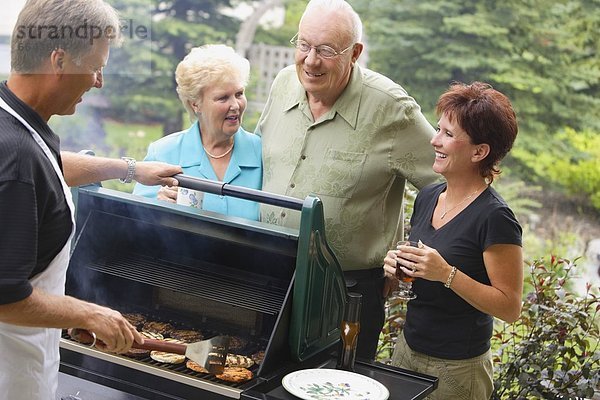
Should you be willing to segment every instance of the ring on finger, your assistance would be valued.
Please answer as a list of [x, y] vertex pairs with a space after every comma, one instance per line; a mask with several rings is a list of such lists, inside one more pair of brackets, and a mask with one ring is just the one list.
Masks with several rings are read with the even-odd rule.
[[90, 331], [91, 337], [92, 335], [93, 340], [91, 344], [88, 346], [91, 348], [95, 347], [97, 340], [97, 335], [94, 333], [96, 332]]

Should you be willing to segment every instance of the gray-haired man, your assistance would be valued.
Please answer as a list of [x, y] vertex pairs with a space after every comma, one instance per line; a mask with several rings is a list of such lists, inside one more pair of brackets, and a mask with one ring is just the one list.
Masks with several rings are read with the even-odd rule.
[[113, 352], [126, 352], [134, 342], [144, 342], [139, 333], [119, 312], [64, 295], [65, 274], [69, 259], [69, 246], [74, 227], [73, 206], [68, 187], [107, 179], [120, 178], [126, 181], [134, 179], [150, 185], [158, 184], [171, 185], [178, 183], [171, 176], [182, 171], [180, 167], [159, 163], [136, 163], [132, 160], [110, 159], [60, 152], [59, 139], [46, 123], [51, 116], [73, 114], [83, 95], [93, 87], [100, 88], [103, 83], [102, 69], [107, 63], [111, 43], [118, 39], [119, 21], [116, 11], [101, 0], [28, 0], [20, 14], [12, 36], [11, 51], [11, 74], [8, 81], [0, 83], [0, 235], [0, 386], [3, 398], [14, 400], [54, 400], [58, 380], [60, 328], [83, 327], [95, 333], [101, 349]]

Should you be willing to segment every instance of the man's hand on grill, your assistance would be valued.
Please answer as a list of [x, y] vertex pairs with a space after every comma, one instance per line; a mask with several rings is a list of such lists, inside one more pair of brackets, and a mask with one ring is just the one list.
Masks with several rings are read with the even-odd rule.
[[183, 172], [180, 166], [154, 161], [142, 161], [136, 163], [134, 178], [137, 182], [150, 186], [156, 185], [177, 186], [179, 182], [172, 176]]
[[145, 161], [137, 162], [130, 158], [119, 159], [115, 158], [98, 157], [86, 154], [80, 154], [66, 151], [62, 151], [61, 156], [64, 172], [64, 176], [67, 183], [71, 187], [83, 185], [106, 180], [120, 178], [126, 183], [131, 181], [132, 178], [140, 183], [151, 186], [156, 185], [166, 185], [173, 186], [179, 184], [173, 176], [182, 172], [182, 170], [180, 166], [154, 161]]
[[130, 324], [119, 312], [103, 306], [95, 305], [91, 311], [89, 323], [85, 328], [96, 335], [97, 339], [95, 347], [103, 351], [115, 353], [124, 353], [130, 350], [134, 341], [138, 343], [143, 343], [143, 338], [133, 325]]
[[174, 186], [161, 186], [157, 193], [157, 199], [174, 203], [177, 201], [178, 191], [178, 187]]

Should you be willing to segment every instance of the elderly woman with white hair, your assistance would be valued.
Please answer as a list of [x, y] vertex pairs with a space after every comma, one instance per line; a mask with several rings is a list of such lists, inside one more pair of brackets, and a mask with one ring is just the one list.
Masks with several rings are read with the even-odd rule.
[[[150, 144], [145, 160], [163, 161], [181, 166], [184, 174], [200, 178], [215, 180], [234, 185], [260, 189], [262, 185], [262, 159], [261, 141], [258, 136], [246, 131], [241, 127], [243, 114], [248, 103], [244, 92], [248, 81], [250, 69], [248, 60], [235, 53], [232, 48], [224, 45], [205, 45], [193, 49], [179, 64], [176, 70], [177, 94], [194, 123], [186, 130], [168, 135]], [[201, 209], [250, 219], [258, 220], [260, 206], [255, 202], [231, 197], [202, 193], [199, 198], [193, 197], [184, 203]], [[176, 187], [136, 185], [133, 193], [147, 197], [173, 202], [186, 193]]]

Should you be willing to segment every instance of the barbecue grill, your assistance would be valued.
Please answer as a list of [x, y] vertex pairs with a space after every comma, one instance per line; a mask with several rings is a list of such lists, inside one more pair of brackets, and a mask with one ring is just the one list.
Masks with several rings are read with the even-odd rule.
[[[74, 189], [77, 227], [67, 279], [66, 294], [110, 307], [125, 313], [140, 313], [150, 320], [167, 322], [176, 328], [198, 330], [206, 337], [224, 333], [236, 339], [240, 346], [232, 352], [249, 356], [264, 351], [262, 363], [250, 367], [255, 378], [245, 383], [224, 382], [211, 375], [194, 372], [182, 364], [173, 365], [160, 363], [148, 357], [138, 358], [105, 353], [72, 340], [65, 334], [61, 340], [61, 372], [97, 384], [147, 399], [294, 399], [281, 388], [281, 378], [289, 372], [303, 368], [334, 368], [336, 350], [345, 303], [346, 289], [341, 268], [325, 239], [323, 209], [318, 197], [310, 196], [303, 200], [186, 176], [178, 174], [180, 185], [187, 188], [279, 205], [301, 213], [300, 229], [291, 229], [195, 209], [114, 191], [94, 185]], [[420, 399], [437, 387], [437, 379], [376, 363], [357, 363], [357, 372], [376, 378], [388, 386], [392, 399]], [[401, 397], [394, 397], [394, 387], [402, 391]]]

